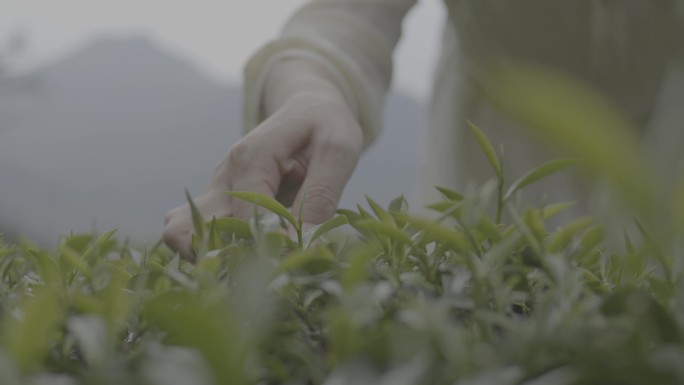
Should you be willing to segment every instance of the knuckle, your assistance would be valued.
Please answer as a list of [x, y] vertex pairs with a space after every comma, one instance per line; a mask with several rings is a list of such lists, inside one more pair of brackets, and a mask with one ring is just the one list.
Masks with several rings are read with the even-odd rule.
[[164, 218], [164, 221], [165, 229], [172, 220], [174, 216], [172, 212], [173, 211], [168, 211], [170, 212], [167, 212]]
[[227, 158], [228, 163], [234, 165], [239, 165], [245, 163], [247, 159], [250, 149], [249, 143], [243, 138], [231, 146]]
[[162, 234], [162, 238], [165, 244], [173, 249], [177, 249], [179, 246], [183, 232], [182, 228], [172, 223], [165, 226]]
[[333, 154], [339, 157], [345, 158], [353, 158], [358, 157], [361, 151], [361, 147], [356, 141], [347, 139], [347, 138], [332, 137], [322, 140], [319, 145], [322, 152], [329, 154]]
[[321, 215], [324, 216], [335, 211], [338, 199], [336, 192], [330, 187], [324, 184], [313, 184], [306, 187], [306, 192], [304, 206], [304, 210], [309, 213], [316, 212], [321, 212]]
[[170, 210], [165, 214], [164, 221], [164, 225], [167, 226], [177, 217], [182, 209], [182, 207], [177, 207]]

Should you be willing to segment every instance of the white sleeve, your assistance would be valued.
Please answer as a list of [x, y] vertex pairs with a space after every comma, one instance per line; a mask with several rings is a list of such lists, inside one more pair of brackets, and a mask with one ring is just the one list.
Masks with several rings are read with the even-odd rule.
[[266, 45], [251, 58], [245, 69], [243, 118], [245, 131], [249, 131], [263, 121], [262, 96], [266, 75], [273, 64], [284, 58], [308, 58], [324, 65], [335, 78], [364, 131], [366, 147], [372, 143], [380, 130], [384, 98], [391, 82], [393, 51], [401, 35], [401, 27], [404, 16], [418, 0], [314, 0], [303, 7], [294, 14], [283, 29], [280, 38]]

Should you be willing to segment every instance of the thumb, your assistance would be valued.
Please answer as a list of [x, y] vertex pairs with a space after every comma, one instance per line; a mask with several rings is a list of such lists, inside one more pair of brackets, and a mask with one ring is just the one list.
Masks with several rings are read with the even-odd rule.
[[305, 180], [295, 200], [293, 207], [295, 216], [299, 215], [300, 208], [303, 225], [305, 229], [322, 223], [331, 218], [335, 213], [339, 200], [346, 185], [353, 172], [359, 157], [359, 152], [354, 146], [350, 146], [343, 143], [330, 143], [318, 147], [313, 152]]

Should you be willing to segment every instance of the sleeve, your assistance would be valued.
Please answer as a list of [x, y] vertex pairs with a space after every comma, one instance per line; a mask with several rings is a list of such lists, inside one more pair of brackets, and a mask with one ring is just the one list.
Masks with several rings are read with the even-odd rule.
[[296, 12], [285, 26], [279, 39], [268, 44], [256, 53], [246, 65], [245, 72], [243, 116], [245, 133], [263, 121], [262, 96], [266, 75], [273, 64], [284, 58], [305, 58], [317, 61], [331, 72], [364, 131], [366, 147], [371, 144], [380, 131], [384, 98], [391, 82], [393, 50], [400, 39], [402, 20], [417, 0], [314, 0]]

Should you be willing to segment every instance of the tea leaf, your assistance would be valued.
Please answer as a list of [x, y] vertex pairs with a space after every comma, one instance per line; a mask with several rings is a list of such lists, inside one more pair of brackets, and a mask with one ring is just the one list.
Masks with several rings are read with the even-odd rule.
[[653, 206], [657, 201], [651, 174], [646, 169], [647, 161], [639, 147], [635, 135], [638, 130], [605, 98], [589, 86], [579, 80], [544, 66], [503, 59], [489, 69], [481, 80], [485, 93], [490, 100], [512, 118], [522, 123], [524, 128], [547, 144], [588, 162], [594, 170], [609, 177], [617, 186], [630, 203], [642, 213], [654, 213]]
[[319, 260], [333, 263], [336, 261], [326, 253], [320, 253], [320, 250], [312, 249], [296, 251], [284, 259], [282, 261], [276, 268], [274, 272], [274, 276], [280, 274], [304, 267], [305, 265], [314, 261]]
[[423, 230], [423, 235], [426, 239], [438, 241], [443, 243], [452, 249], [458, 252], [468, 252], [472, 250], [470, 243], [466, 235], [459, 231], [429, 220], [415, 218], [410, 219], [410, 223], [417, 228]]
[[379, 204], [370, 198], [371, 197], [366, 196], [365, 198], [372, 210], [381, 221], [385, 222], [394, 223], [392, 216], [387, 213]]
[[63, 261], [68, 266], [75, 269], [85, 276], [90, 277], [92, 276], [90, 267], [87, 264], [81, 255], [80, 255], [72, 249], [67, 246], [60, 247], [60, 265]]
[[441, 187], [436, 186], [435, 188], [448, 200], [457, 201], [461, 201], [465, 198], [461, 194], [451, 190]]
[[50, 289], [38, 290], [33, 298], [24, 297], [20, 306], [21, 316], [17, 317], [7, 313], [5, 323], [2, 329], [2, 341], [8, 352], [23, 371], [29, 371], [39, 366], [49, 351], [52, 344], [54, 333], [57, 333], [63, 316], [63, 311], [59, 301], [59, 293]]
[[548, 176], [576, 165], [581, 164], [580, 160], [574, 160], [566, 159], [564, 160], [554, 160], [546, 163], [532, 170], [514, 182], [507, 191], [504, 196], [504, 200], [508, 200], [518, 191]]
[[503, 173], [501, 164], [489, 140], [483, 132], [474, 124], [468, 120], [468, 125], [471, 131], [480, 147], [492, 166], [499, 180], [503, 180]]
[[316, 240], [321, 236], [337, 228], [349, 223], [346, 216], [342, 215], [334, 217], [320, 225], [316, 226], [312, 236], [307, 245], [308, 247]]
[[216, 231], [220, 234], [224, 233], [230, 241], [234, 237], [239, 240], [241, 239], [248, 240], [253, 238], [253, 236], [249, 224], [245, 221], [239, 218], [231, 217], [223, 217], [214, 219]]
[[201, 214], [195, 204], [188, 190], [186, 188], [185, 192], [187, 201], [191, 211], [192, 222], [193, 222], [194, 233], [200, 240], [204, 238], [204, 221]]
[[572, 222], [548, 237], [546, 246], [549, 251], [553, 253], [561, 251], [579, 232], [593, 225], [596, 222], [591, 218], [581, 218]]
[[232, 197], [243, 200], [271, 211], [276, 214], [285, 219], [296, 229], [299, 227], [298, 223], [288, 209], [276, 200], [263, 194], [252, 192], [239, 192], [231, 191], [225, 193]]
[[396, 198], [389, 203], [388, 210], [389, 212], [398, 213], [406, 213], [408, 210], [408, 203], [404, 196], [402, 194], [400, 197]]
[[392, 241], [399, 242], [406, 244], [411, 244], [412, 242], [409, 236], [404, 232], [397, 228], [394, 223], [389, 223], [372, 220], [362, 220], [354, 223], [353, 226], [360, 231], [363, 232], [374, 235], [381, 235], [389, 237]]
[[565, 202], [553, 204], [548, 205], [543, 207], [541, 211], [542, 217], [545, 221], [563, 212], [568, 209], [577, 205], [577, 201], [571, 201], [569, 202]]

